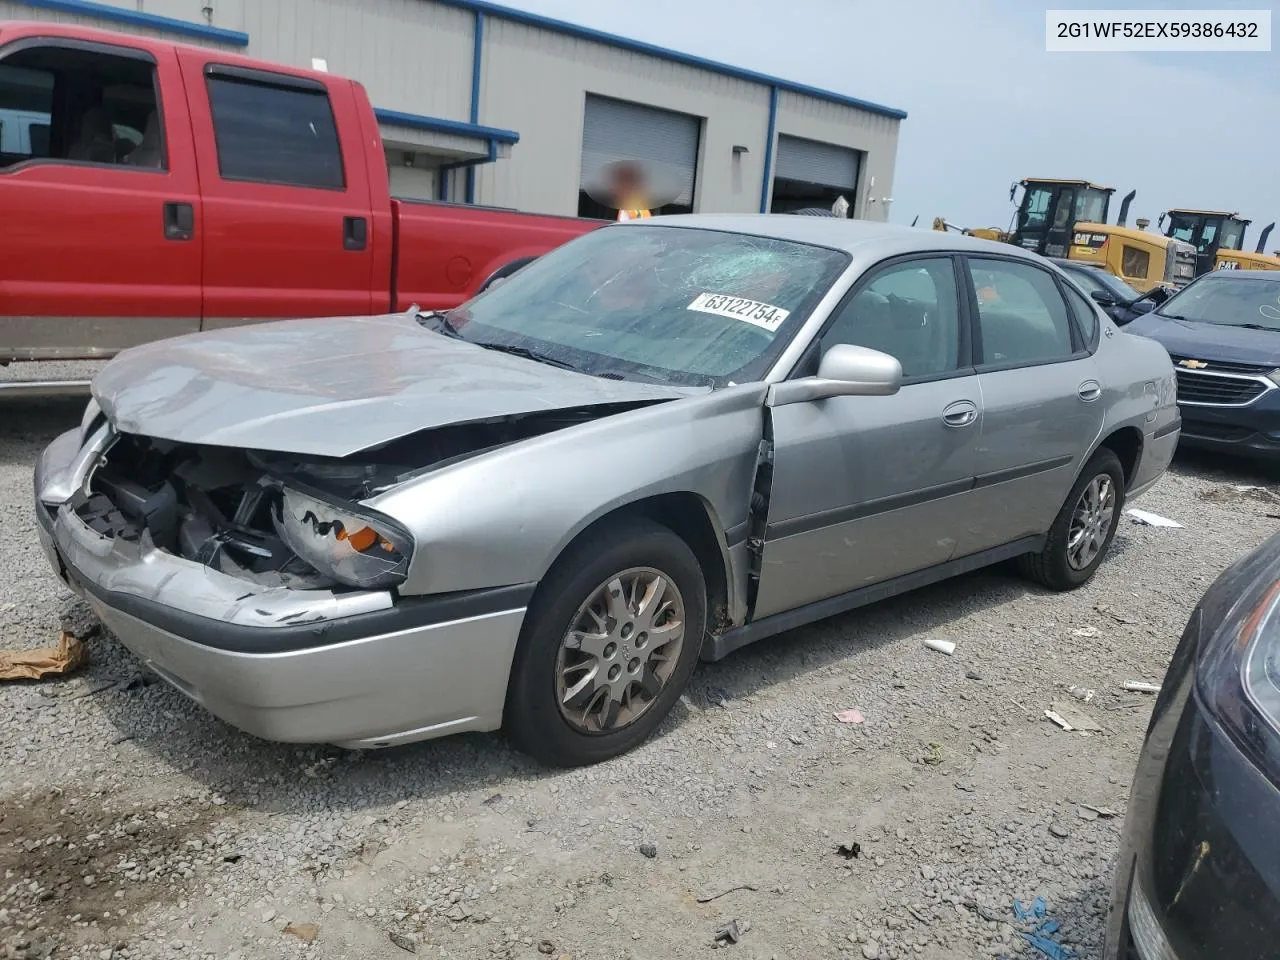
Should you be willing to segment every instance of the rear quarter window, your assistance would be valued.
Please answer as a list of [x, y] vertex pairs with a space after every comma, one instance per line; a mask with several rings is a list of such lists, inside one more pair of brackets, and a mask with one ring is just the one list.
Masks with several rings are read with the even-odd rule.
[[1069, 284], [1063, 284], [1067, 299], [1075, 318], [1083, 343], [1090, 346], [1094, 343], [1099, 331], [1099, 320], [1095, 306], [1089, 299], [1083, 296]]

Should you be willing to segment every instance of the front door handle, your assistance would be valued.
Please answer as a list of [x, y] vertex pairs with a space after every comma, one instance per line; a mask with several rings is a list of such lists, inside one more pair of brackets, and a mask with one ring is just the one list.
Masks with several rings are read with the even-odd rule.
[[343, 246], [346, 251], [364, 251], [367, 246], [367, 218], [349, 216], [344, 218], [343, 237]]
[[1093, 380], [1088, 380], [1081, 384], [1078, 389], [1078, 393], [1081, 399], [1086, 402], [1092, 402], [1098, 399], [1102, 393], [1102, 389], [1099, 383]]
[[942, 420], [948, 427], [963, 427], [973, 424], [977, 419], [977, 406], [973, 401], [961, 400], [948, 405], [943, 411]]
[[178, 202], [170, 201], [163, 205], [164, 233], [166, 239], [177, 241], [190, 241], [194, 234], [194, 209], [192, 204], [184, 202]]

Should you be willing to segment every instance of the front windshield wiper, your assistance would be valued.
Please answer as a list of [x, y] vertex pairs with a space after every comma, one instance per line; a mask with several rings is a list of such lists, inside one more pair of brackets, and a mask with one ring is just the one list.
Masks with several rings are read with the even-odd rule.
[[520, 345], [481, 342], [471, 341], [477, 346], [487, 349], [519, 357], [563, 369], [577, 371], [576, 366], [561, 360]]
[[1166, 313], [1158, 311], [1155, 311], [1155, 315], [1161, 318], [1185, 323], [1196, 322], [1187, 317], [1179, 314]]
[[430, 323], [435, 330], [455, 338], [461, 338], [460, 332], [445, 312], [437, 311], [419, 311], [414, 318], [422, 325], [426, 326]]

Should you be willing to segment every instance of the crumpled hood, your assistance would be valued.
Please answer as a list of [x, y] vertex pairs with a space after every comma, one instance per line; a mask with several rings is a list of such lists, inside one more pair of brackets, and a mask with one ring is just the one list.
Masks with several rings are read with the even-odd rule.
[[1121, 329], [1126, 333], [1148, 337], [1162, 344], [1170, 354], [1202, 360], [1232, 363], [1280, 366], [1280, 332], [1166, 319], [1153, 313], [1137, 317]]
[[109, 363], [93, 382], [93, 395], [119, 431], [189, 443], [227, 446], [340, 458], [430, 427], [592, 405], [666, 400], [701, 393], [701, 389], [607, 380], [492, 351], [423, 328], [410, 313], [375, 317], [291, 320], [181, 336], [126, 350]]

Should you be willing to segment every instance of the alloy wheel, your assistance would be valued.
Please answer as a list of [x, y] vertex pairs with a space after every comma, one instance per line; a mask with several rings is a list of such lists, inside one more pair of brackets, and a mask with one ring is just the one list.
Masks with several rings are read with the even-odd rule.
[[676, 668], [685, 638], [685, 602], [673, 580], [657, 569], [642, 567], [624, 570], [599, 585], [577, 611], [561, 643], [556, 662], [556, 697], [562, 717], [575, 729], [590, 734], [611, 733], [634, 723], [651, 707]]
[[1086, 570], [1095, 560], [1105, 544], [1115, 518], [1116, 501], [1114, 484], [1111, 475], [1104, 473], [1096, 476], [1083, 490], [1073, 512], [1066, 546], [1068, 563], [1075, 570]]

